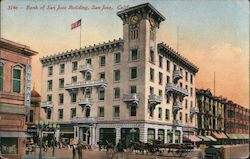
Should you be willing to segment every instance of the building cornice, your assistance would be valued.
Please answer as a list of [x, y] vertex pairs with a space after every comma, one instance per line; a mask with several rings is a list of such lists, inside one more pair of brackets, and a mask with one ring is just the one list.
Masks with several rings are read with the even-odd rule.
[[158, 52], [163, 55], [169, 58], [173, 61], [177, 63], [183, 67], [187, 69], [193, 73], [194, 73], [194, 74], [198, 72], [199, 68], [192, 63], [182, 56], [177, 52], [164, 43], [163, 42], [158, 44]]
[[132, 15], [140, 15], [143, 19], [147, 19], [151, 18], [155, 20], [157, 24], [158, 28], [161, 22], [165, 20], [165, 17], [159, 12], [150, 4], [149, 3], [145, 3], [145, 4], [138, 5], [118, 12], [117, 15], [118, 16], [122, 19], [123, 23], [123, 24], [127, 24], [129, 21], [129, 17]]
[[0, 38], [0, 48], [3, 49], [9, 50], [15, 52], [17, 52], [28, 56], [32, 56], [38, 54], [38, 52], [31, 50], [28, 46], [17, 43], [14, 42], [3, 38]]
[[43, 65], [44, 66], [54, 64], [65, 61], [73, 60], [74, 59], [78, 59], [83, 56], [89, 55], [95, 53], [108, 53], [115, 50], [116, 49], [118, 50], [123, 48], [123, 39], [119, 38], [120, 39], [116, 40], [105, 42], [101, 44], [100, 43], [97, 45], [90, 45], [87, 47], [82, 48], [68, 51], [52, 55], [41, 58], [40, 61]]

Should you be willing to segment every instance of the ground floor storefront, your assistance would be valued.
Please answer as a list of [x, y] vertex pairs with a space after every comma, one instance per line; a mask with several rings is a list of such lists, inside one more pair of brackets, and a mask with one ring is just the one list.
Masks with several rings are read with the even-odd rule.
[[102, 142], [108, 142], [114, 145], [120, 140], [126, 146], [133, 141], [140, 141], [146, 143], [151, 143], [158, 138], [162, 143], [183, 143], [183, 132], [185, 132], [181, 126], [166, 125], [166, 124], [141, 121], [98, 121], [88, 119], [88, 121], [78, 119], [78, 120], [72, 123], [71, 131], [67, 130], [60, 129], [60, 138], [62, 138], [67, 132], [70, 137], [70, 144], [80, 142], [88, 144], [95, 146]]

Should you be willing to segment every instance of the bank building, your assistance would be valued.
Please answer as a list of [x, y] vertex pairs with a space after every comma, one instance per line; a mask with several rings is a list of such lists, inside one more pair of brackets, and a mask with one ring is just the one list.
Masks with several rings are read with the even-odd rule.
[[119, 139], [127, 145], [131, 140], [135, 141], [150, 142], [159, 138], [166, 143], [181, 143], [185, 135], [194, 135], [197, 110], [195, 106], [195, 76], [198, 71], [198, 67], [193, 64], [177, 52], [170, 48], [167, 44], [157, 42], [157, 35], [161, 24], [166, 18], [151, 5], [147, 3], [128, 8], [116, 14], [123, 22], [123, 38], [87, 47], [69, 51], [41, 58], [42, 68], [42, 118], [49, 122], [59, 124], [60, 126], [60, 138], [77, 142], [81, 141], [92, 145], [96, 145], [98, 141], [103, 141], [107, 140], [112, 143], [117, 143]]

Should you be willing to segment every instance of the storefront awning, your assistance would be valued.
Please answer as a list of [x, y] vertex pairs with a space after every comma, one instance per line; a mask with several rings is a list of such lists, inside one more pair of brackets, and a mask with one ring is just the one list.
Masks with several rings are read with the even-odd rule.
[[216, 138], [217, 139], [222, 140], [220, 139], [225, 139], [229, 138], [225, 135], [226, 134], [222, 132], [218, 132], [218, 133], [214, 131], [213, 133], [212, 131], [212, 136]]
[[214, 138], [215, 137], [209, 136], [205, 136], [208, 138], [212, 141], [216, 142], [218, 140]]
[[204, 141], [212, 141], [210, 139], [204, 136], [200, 135], [198, 135], [199, 138]]
[[25, 132], [17, 132], [13, 131], [15, 132], [11, 131], [12, 132], [8, 131], [0, 131], [0, 137], [7, 137], [11, 138], [14, 137], [12, 138], [17, 137], [25, 137], [23, 138], [29, 137], [33, 137], [31, 135]]
[[237, 135], [235, 134], [228, 134], [228, 137], [231, 139], [238, 139]]
[[183, 135], [183, 140], [187, 141], [196, 142], [201, 142], [202, 140], [195, 135]]

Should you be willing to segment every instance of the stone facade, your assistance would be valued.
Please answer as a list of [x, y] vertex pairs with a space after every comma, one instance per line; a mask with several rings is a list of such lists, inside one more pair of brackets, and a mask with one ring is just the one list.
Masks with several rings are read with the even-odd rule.
[[182, 134], [190, 131], [194, 132], [196, 120], [195, 95], [195, 76], [198, 71], [198, 68], [164, 43], [158, 43], [157, 35], [160, 27], [160, 23], [165, 20], [164, 16], [159, 13], [154, 7], [147, 3], [132, 7], [117, 13], [123, 22], [123, 39], [114, 40], [109, 42], [69, 51], [42, 58], [41, 62], [43, 66], [42, 81], [42, 109], [42, 118], [50, 122], [59, 123], [61, 127], [61, 137], [66, 138], [66, 134], [76, 142], [81, 141], [94, 145], [99, 141], [108, 139], [107, 136], [115, 143], [120, 139], [124, 142], [129, 142], [126, 140], [139, 140], [145, 142], [149, 142], [160, 137], [163, 142], [182, 142]]
[[27, 65], [31, 65], [31, 56], [37, 54], [37, 52], [30, 50], [29, 47], [1, 38], [0, 41], [0, 120], [0, 138], [2, 155], [8, 158], [20, 158], [24, 154], [25, 142], [27, 128], [25, 121], [26, 114], [28, 113], [29, 107], [25, 105], [25, 95], [27, 88], [26, 81], [28, 77], [26, 77]]

